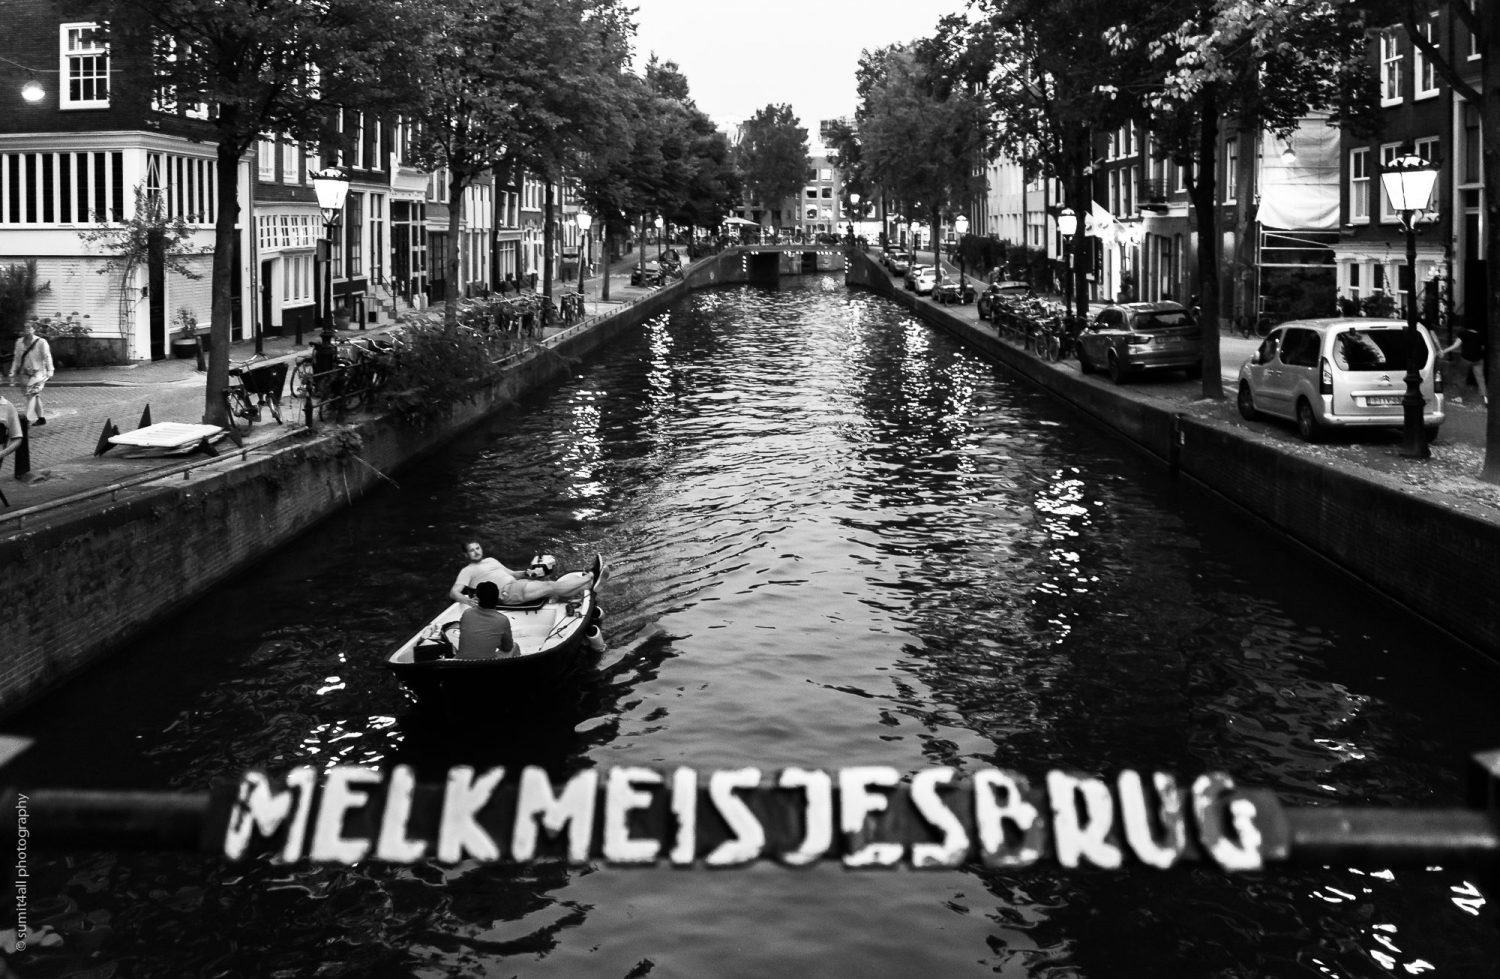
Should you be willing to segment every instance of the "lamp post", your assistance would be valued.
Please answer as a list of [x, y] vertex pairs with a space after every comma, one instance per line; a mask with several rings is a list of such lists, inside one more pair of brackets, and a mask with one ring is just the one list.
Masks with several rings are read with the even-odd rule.
[[586, 255], [585, 242], [592, 223], [592, 216], [581, 209], [576, 216], [577, 226], [580, 232], [579, 253], [579, 281], [578, 290], [581, 298], [584, 290], [585, 268]]
[[1065, 307], [1069, 318], [1073, 317], [1072, 298], [1073, 279], [1072, 270], [1072, 252], [1071, 241], [1077, 230], [1077, 214], [1070, 208], [1064, 207], [1057, 216], [1058, 231], [1064, 239], [1065, 268], [1064, 281]]
[[662, 230], [664, 226], [664, 220], [659, 214], [654, 221], [654, 226], [656, 230], [656, 236], [658, 248], [658, 269], [660, 270], [662, 258]]
[[[315, 251], [314, 300], [321, 333], [322, 346], [314, 355], [314, 372], [322, 372], [332, 368], [335, 336], [332, 319], [332, 301], [331, 252], [333, 241], [333, 232], [344, 206], [349, 188], [349, 179], [343, 170], [337, 167], [328, 167], [311, 175], [324, 225], [325, 234]], [[296, 340], [299, 346], [302, 342], [301, 323], [299, 319]]]
[[961, 279], [966, 273], [963, 249], [963, 240], [967, 233], [969, 226], [968, 218], [964, 215], [959, 215], [954, 222], [955, 233], [958, 237], [957, 251], [960, 268]]
[[854, 192], [849, 195], [850, 206], [849, 223], [849, 228], [850, 244], [854, 244], [855, 232], [853, 221], [857, 215], [858, 209], [858, 205], [861, 199], [861, 194]]
[[1415, 266], [1416, 260], [1416, 227], [1429, 203], [1437, 176], [1437, 169], [1429, 161], [1408, 152], [1386, 164], [1381, 175], [1382, 184], [1393, 209], [1399, 212], [1406, 237], [1406, 265], [1409, 278], [1406, 303], [1407, 369], [1405, 380], [1406, 389], [1403, 399], [1403, 437], [1399, 454], [1411, 458], [1426, 458], [1430, 455], [1423, 423], [1424, 399], [1421, 392], [1421, 371], [1427, 360], [1428, 350], [1417, 331]]

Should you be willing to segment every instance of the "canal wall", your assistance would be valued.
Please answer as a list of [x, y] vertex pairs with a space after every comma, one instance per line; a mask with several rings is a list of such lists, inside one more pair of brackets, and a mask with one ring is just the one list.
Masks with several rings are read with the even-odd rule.
[[1062, 371], [901, 288], [866, 254], [852, 257], [847, 282], [881, 294], [1064, 401], [1180, 475], [1232, 503], [1342, 571], [1348, 573], [1442, 631], [1500, 662], [1500, 617], [1492, 613], [1500, 585], [1500, 522], [1463, 512], [1376, 473], [1344, 467], [1313, 455], [1287, 452], [1282, 445], [1221, 421], [1190, 416], [1170, 405], [1093, 382], [1071, 371]]
[[[29, 517], [24, 528], [0, 542], [0, 589], [5, 605], [0, 637], [0, 717], [9, 714], [131, 641], [136, 636], [299, 535], [528, 392], [546, 386], [621, 333], [664, 311], [691, 287], [679, 282], [548, 339], [545, 348], [525, 358], [495, 381], [474, 387], [469, 400], [454, 404], [451, 415], [418, 428], [387, 416], [299, 431], [267, 445], [219, 457], [158, 480], [122, 487]], [[711, 283], [734, 273], [734, 262], [715, 263]]]

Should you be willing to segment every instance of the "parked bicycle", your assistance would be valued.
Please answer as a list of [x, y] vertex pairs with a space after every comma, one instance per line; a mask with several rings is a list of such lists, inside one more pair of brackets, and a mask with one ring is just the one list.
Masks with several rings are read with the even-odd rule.
[[[263, 408], [268, 408], [278, 425], [282, 421], [280, 403], [288, 366], [283, 362], [272, 363], [264, 353], [252, 356], [249, 360], [229, 366], [227, 383], [223, 393], [230, 428], [238, 430], [242, 421], [245, 432], [253, 424], [261, 420]], [[265, 365], [257, 367], [258, 362]]]

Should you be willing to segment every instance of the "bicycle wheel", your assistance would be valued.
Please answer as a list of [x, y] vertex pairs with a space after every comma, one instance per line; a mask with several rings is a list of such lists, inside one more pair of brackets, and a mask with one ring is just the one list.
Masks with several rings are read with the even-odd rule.
[[312, 376], [312, 365], [309, 358], [300, 358], [294, 365], [290, 380], [290, 391], [293, 398], [302, 399], [313, 389]]
[[242, 387], [226, 387], [223, 392], [228, 427], [238, 433], [244, 433], [249, 432], [251, 413], [247, 397]]

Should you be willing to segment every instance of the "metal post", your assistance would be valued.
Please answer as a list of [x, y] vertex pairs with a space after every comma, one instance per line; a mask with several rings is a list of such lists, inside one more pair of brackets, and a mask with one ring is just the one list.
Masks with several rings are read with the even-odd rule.
[[1427, 359], [1427, 345], [1421, 341], [1417, 328], [1415, 285], [1416, 248], [1415, 211], [1402, 211], [1402, 223], [1406, 232], [1406, 265], [1409, 275], [1406, 307], [1407, 371], [1405, 377], [1406, 390], [1402, 400], [1403, 410], [1403, 437], [1399, 455], [1410, 458], [1426, 458], [1430, 456], [1423, 420], [1424, 399], [1421, 392], [1421, 370]]

